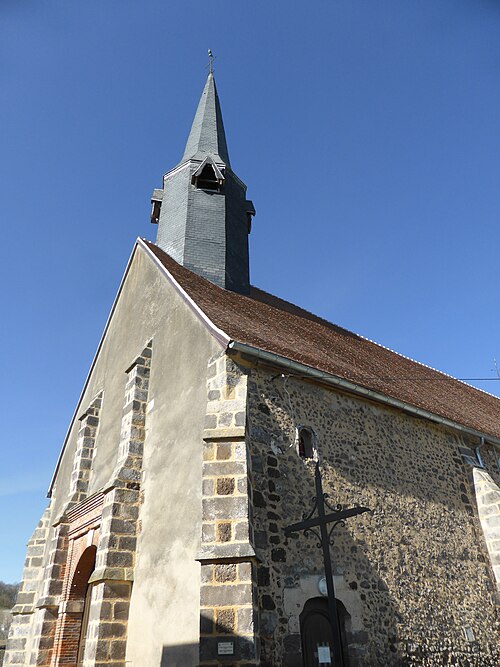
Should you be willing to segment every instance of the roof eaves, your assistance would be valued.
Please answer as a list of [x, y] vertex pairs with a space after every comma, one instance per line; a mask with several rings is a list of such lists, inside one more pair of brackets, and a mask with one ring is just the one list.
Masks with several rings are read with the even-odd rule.
[[441, 416], [437, 414], [410, 404], [377, 391], [352, 382], [293, 360], [275, 353], [270, 352], [236, 341], [231, 341], [227, 349], [259, 359], [270, 364], [289, 369], [302, 376], [309, 377], [331, 385], [339, 387], [351, 393], [400, 409], [417, 416], [478, 438], [484, 438], [491, 444], [500, 446], [500, 438], [486, 432], [482, 432]]

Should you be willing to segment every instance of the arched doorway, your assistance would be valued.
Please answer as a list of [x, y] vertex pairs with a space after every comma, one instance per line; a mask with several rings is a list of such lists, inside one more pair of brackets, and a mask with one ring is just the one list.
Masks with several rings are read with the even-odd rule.
[[78, 641], [78, 653], [76, 663], [78, 667], [83, 664], [83, 655], [85, 651], [85, 643], [87, 639], [87, 635], [89, 622], [90, 600], [92, 593], [92, 586], [89, 585], [90, 576], [95, 568], [96, 546], [86, 548], [77, 564], [71, 587], [70, 598], [77, 599], [83, 601], [83, 607], [80, 625], [80, 637]]
[[[335, 666], [333, 655], [333, 636], [331, 627], [327, 600], [323, 597], [308, 599], [300, 615], [300, 625], [303, 661], [304, 667]], [[346, 627], [350, 618], [343, 604], [337, 599], [337, 605], [342, 642], [342, 652], [344, 660], [344, 667], [348, 667], [349, 663], [348, 659], [346, 635]]]
[[81, 549], [81, 554], [75, 567], [70, 569], [66, 576], [65, 589], [59, 611], [54, 638], [54, 649], [51, 660], [51, 667], [81, 667], [86, 640], [90, 605], [91, 586], [89, 580], [95, 568], [97, 546], [92, 545], [85, 548], [81, 544], [79, 549], [70, 549], [69, 563], [72, 558], [76, 559], [78, 553]]
[[[74, 570], [67, 596], [68, 606], [63, 620], [62, 629], [61, 645], [65, 647], [64, 654], [64, 662], [79, 667], [83, 664], [83, 657], [87, 635], [91, 593], [93, 588], [89, 584], [90, 577], [95, 568], [96, 547], [92, 545], [86, 548], [82, 554]], [[74, 637], [78, 637], [78, 644], [74, 643]]]

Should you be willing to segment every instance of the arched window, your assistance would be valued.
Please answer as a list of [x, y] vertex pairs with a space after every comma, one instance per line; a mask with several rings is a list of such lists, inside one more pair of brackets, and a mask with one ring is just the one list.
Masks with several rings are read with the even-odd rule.
[[[328, 608], [328, 602], [323, 596], [307, 600], [300, 616], [300, 625], [303, 661], [303, 667], [312, 667], [334, 665], [333, 649], [334, 643]], [[345, 667], [349, 666], [346, 636], [346, 629], [349, 629], [350, 617], [343, 604], [337, 599], [337, 606], [342, 644], [341, 649]]]
[[297, 429], [296, 441], [297, 443], [297, 449], [299, 456], [303, 459], [312, 459], [317, 460], [316, 440], [314, 432], [310, 427], [300, 426]]

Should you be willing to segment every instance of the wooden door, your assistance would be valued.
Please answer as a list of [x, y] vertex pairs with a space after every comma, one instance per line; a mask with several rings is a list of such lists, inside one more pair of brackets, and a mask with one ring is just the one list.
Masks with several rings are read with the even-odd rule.
[[[300, 624], [302, 648], [303, 662], [303, 667], [337, 667], [334, 660], [333, 643], [333, 635], [331, 627], [328, 609], [328, 604], [326, 598], [314, 598], [307, 601], [300, 616]], [[341, 635], [344, 630], [341, 618]], [[344, 665], [347, 667], [347, 662], [344, 657]], [[346, 651], [342, 651], [344, 656]]]

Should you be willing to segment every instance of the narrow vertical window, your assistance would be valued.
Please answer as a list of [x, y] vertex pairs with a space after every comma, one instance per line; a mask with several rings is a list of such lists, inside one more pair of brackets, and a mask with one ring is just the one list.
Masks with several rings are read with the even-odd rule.
[[315, 444], [315, 435], [313, 429], [303, 426], [299, 426], [297, 429], [297, 449], [299, 456], [303, 459], [317, 459], [317, 454]]

